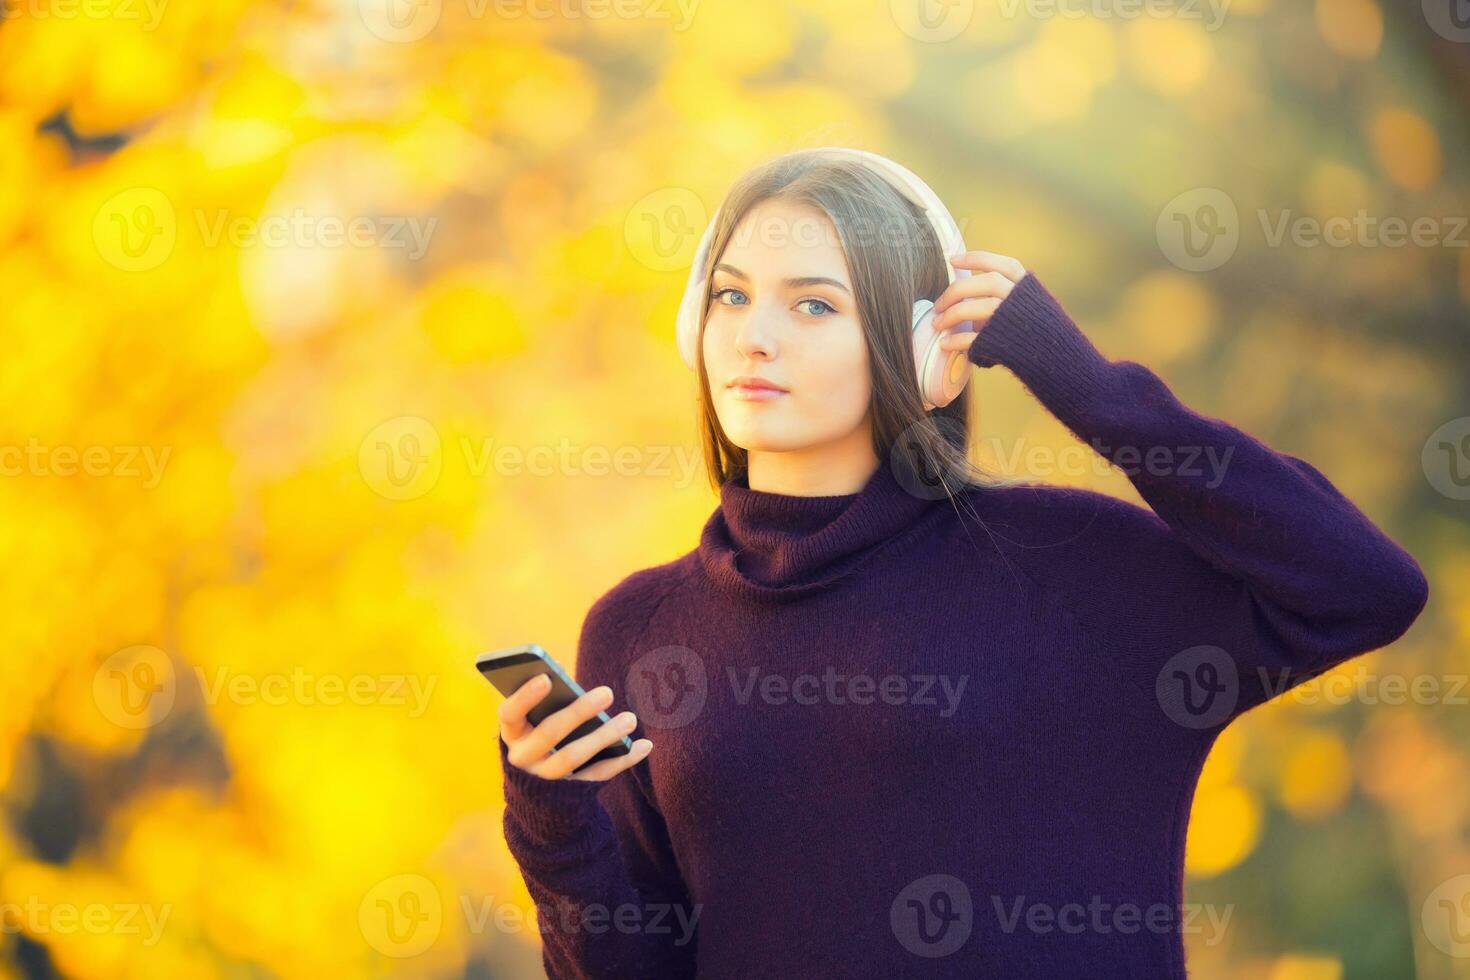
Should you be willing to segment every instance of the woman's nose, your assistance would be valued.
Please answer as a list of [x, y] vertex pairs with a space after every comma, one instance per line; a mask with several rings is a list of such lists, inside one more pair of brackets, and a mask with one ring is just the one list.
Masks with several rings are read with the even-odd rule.
[[742, 320], [736, 334], [736, 344], [738, 352], [747, 357], [757, 354], [772, 355], [776, 352], [782, 312], [779, 307], [773, 308], [772, 304], [763, 304], [757, 303]]

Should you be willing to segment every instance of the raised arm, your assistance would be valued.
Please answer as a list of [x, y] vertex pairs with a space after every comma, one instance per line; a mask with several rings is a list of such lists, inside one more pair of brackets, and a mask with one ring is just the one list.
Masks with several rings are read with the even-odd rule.
[[[666, 826], [649, 792], [647, 759], [603, 782], [544, 778], [510, 764], [504, 739], [498, 737], [505, 790], [504, 828], [509, 849], [519, 866], [536, 906], [546, 972], [549, 978], [694, 977], [697, 908], [691, 902], [672, 851]], [[631, 590], [619, 586], [595, 602], [584, 621], [574, 675], [586, 691], [605, 684], [612, 688], [615, 706], [626, 705], [621, 664], [643, 623], [630, 630], [640, 604], [629, 600]]]
[[1405, 632], [1426, 603], [1428, 586], [1420, 567], [1310, 464], [1273, 449], [1223, 421], [1193, 412], [1179, 401], [1160, 377], [1139, 363], [1104, 358], [1033, 273], [1026, 273], [1015, 283], [969, 346], [968, 357], [977, 366], [1005, 365], [1074, 434], [1123, 470], [1152, 510], [1090, 491], [1043, 488], [1018, 492], [1042, 494], [1055, 514], [1037, 567], [1077, 618], [1113, 649], [1119, 667], [1137, 681], [1149, 697], [1182, 699], [1163, 708], [1176, 719], [1219, 695], [1204, 727], [1214, 727], [1353, 656], [1384, 646]]

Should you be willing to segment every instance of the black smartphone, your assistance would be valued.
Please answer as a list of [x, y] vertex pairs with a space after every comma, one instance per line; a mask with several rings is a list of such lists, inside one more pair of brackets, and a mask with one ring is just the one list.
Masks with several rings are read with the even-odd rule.
[[[476, 661], [477, 669], [507, 698], [533, 677], [546, 672], [550, 677], [552, 686], [548, 694], [528, 711], [527, 719], [534, 727], [551, 714], [572, 703], [585, 693], [575, 679], [550, 655], [539, 645], [534, 643], [480, 654]], [[603, 748], [574, 771], [578, 772], [600, 760], [626, 755], [632, 751], [632, 741], [626, 735]], [[612, 720], [605, 710], [580, 725], [557, 745], [557, 749], [592, 732]]]

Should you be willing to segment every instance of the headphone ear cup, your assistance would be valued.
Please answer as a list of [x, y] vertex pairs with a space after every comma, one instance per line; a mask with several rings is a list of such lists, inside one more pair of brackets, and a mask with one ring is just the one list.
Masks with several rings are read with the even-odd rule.
[[912, 313], [912, 340], [917, 382], [927, 411], [949, 404], [963, 390], [971, 374], [968, 359], [963, 351], [947, 351], [941, 348], [940, 342], [947, 332], [937, 332], [932, 327], [934, 304], [928, 300], [921, 299], [914, 303]]

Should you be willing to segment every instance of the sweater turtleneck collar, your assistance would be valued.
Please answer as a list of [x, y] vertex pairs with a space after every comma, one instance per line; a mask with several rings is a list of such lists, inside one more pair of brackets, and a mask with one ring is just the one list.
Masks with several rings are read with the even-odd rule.
[[939, 513], [938, 501], [907, 492], [888, 465], [879, 464], [858, 493], [824, 496], [791, 495], [750, 489], [746, 472], [730, 478], [720, 488], [720, 503], [704, 527], [697, 550], [703, 566], [715, 584], [752, 600], [784, 601], [828, 587], [857, 568], [879, 550], [915, 529], [925, 518]]

